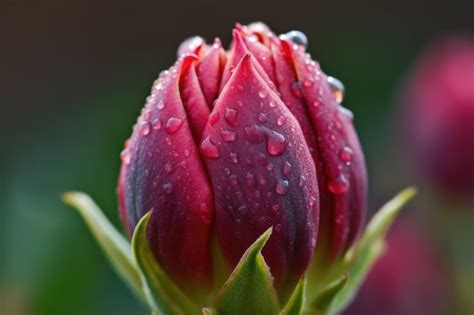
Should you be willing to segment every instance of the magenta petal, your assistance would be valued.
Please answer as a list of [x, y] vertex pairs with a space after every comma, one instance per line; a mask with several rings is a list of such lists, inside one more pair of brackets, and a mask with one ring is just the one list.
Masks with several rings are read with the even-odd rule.
[[200, 58], [200, 61], [197, 67], [197, 75], [204, 95], [209, 108], [211, 108], [214, 101], [217, 97], [221, 81], [222, 72], [226, 61], [225, 52], [222, 47], [219, 39], [216, 38], [215, 42], [209, 49], [205, 50], [204, 56]]
[[179, 83], [182, 64], [182, 60], [155, 83], [152, 92], [134, 130], [127, 150], [123, 159], [126, 170], [120, 183], [119, 194], [123, 189], [127, 219], [131, 226], [135, 226], [140, 218], [149, 211], [153, 212], [148, 228], [148, 240], [155, 256], [164, 269], [179, 283], [188, 288], [210, 285], [212, 277], [210, 246], [210, 239], [213, 211], [212, 191], [188, 122], [179, 91]]
[[321, 196], [321, 227], [320, 241], [329, 246], [330, 256], [334, 258], [351, 245], [360, 232], [366, 208], [367, 178], [365, 163], [362, 150], [352, 123], [352, 117], [349, 111], [338, 104], [327, 82], [327, 77], [301, 48], [292, 49], [293, 59], [302, 94], [307, 106], [310, 120], [318, 137], [318, 154], [324, 166], [324, 175], [326, 182], [319, 187]]
[[262, 252], [278, 284], [293, 282], [301, 276], [307, 267], [312, 256], [316, 240], [318, 213], [318, 194], [315, 167], [297, 121], [257, 71], [252, 57], [248, 53], [242, 59], [218, 99], [211, 115], [212, 119], [207, 125], [201, 150], [205, 158], [215, 194], [216, 218], [218, 239], [222, 252], [230, 264], [234, 266], [239, 260], [244, 252], [264, 231], [273, 225], [273, 234]]

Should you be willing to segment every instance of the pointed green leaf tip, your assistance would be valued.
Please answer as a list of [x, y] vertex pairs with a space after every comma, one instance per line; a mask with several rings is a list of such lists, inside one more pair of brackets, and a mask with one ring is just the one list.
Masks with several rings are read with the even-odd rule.
[[318, 293], [312, 303], [311, 308], [317, 311], [317, 314], [327, 314], [329, 310], [336, 295], [344, 288], [347, 283], [349, 279], [349, 275], [345, 272], [342, 276], [331, 283], [325, 288], [320, 292]]
[[67, 192], [62, 195], [62, 198], [65, 203], [77, 209], [109, 260], [116, 271], [122, 277], [132, 290], [140, 299], [144, 300], [144, 295], [142, 289], [139, 273], [132, 257], [132, 251], [129, 243], [115, 228], [105, 216], [99, 208], [89, 196], [80, 192]]
[[133, 255], [139, 268], [147, 301], [150, 307], [159, 314], [166, 315], [182, 315], [201, 314], [199, 307], [191, 302], [188, 298], [169, 278], [159, 265], [156, 260], [150, 248], [146, 239], [146, 228], [152, 212], [151, 210], [143, 217], [137, 225], [132, 240], [132, 247]]
[[302, 313], [303, 308], [305, 300], [306, 279], [303, 276], [296, 287], [293, 292], [290, 298], [284, 308], [280, 313], [280, 315], [298, 315]]
[[341, 272], [347, 272], [349, 275], [349, 279], [344, 287], [341, 288], [334, 298], [328, 314], [336, 314], [343, 310], [351, 301], [371, 268], [383, 252], [385, 243], [384, 238], [387, 231], [404, 205], [408, 202], [416, 195], [416, 188], [407, 188], [401, 192], [386, 204], [376, 213], [367, 226], [359, 242], [345, 255]]
[[271, 234], [272, 229], [270, 228], [255, 241], [247, 250], [219, 293], [215, 304], [215, 308], [219, 315], [250, 314], [254, 314], [269, 315], [278, 314], [280, 309], [277, 295], [273, 285], [273, 280], [268, 267], [263, 258], [261, 251]]

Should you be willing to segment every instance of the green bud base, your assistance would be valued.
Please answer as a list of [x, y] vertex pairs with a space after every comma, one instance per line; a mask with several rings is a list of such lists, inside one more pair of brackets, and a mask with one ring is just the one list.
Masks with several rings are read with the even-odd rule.
[[259, 237], [246, 251], [238, 264], [220, 289], [210, 300], [209, 305], [196, 302], [182, 291], [166, 274], [155, 259], [146, 241], [146, 228], [151, 212], [144, 216], [136, 227], [131, 243], [112, 225], [88, 195], [78, 192], [70, 192], [63, 195], [64, 201], [78, 210], [114, 268], [136, 295], [150, 307], [152, 314], [173, 315], [189, 315], [196, 314], [215, 315], [256, 314], [260, 315], [339, 314], [351, 301], [373, 265], [383, 252], [385, 244], [385, 234], [400, 210], [415, 194], [415, 189], [409, 188], [401, 192], [378, 211], [368, 224], [360, 239], [347, 253], [343, 258], [328, 270], [326, 274], [318, 279], [312, 279], [311, 284], [317, 281], [316, 290], [307, 290], [306, 277], [302, 278], [287, 301], [280, 301], [273, 284], [273, 278], [261, 252], [272, 232], [271, 228]]

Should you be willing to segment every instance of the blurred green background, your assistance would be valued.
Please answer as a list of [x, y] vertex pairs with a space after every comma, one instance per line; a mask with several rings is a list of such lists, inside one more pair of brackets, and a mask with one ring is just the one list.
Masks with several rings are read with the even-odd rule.
[[[354, 112], [356, 125], [367, 157], [370, 180], [370, 209], [374, 210], [401, 188], [419, 181], [400, 161], [402, 156], [393, 132], [394, 125], [403, 123], [397, 119], [396, 99], [397, 91], [420, 50], [431, 40], [450, 33], [474, 34], [474, 4], [470, 0], [434, 1], [404, 0], [387, 2], [373, 1], [244, 1], [214, 2], [209, 0], [185, 1], [66, 1], [48, 0], [40, 2], [3, 0], [0, 4], [0, 89], [2, 98], [0, 120], [2, 151], [0, 158], [0, 299], [21, 306], [16, 314], [148, 314], [113, 272], [78, 214], [60, 202], [61, 191], [80, 190], [90, 194], [118, 227], [115, 187], [120, 162], [119, 154], [152, 84], [159, 72], [174, 63], [176, 48], [183, 39], [193, 35], [200, 35], [210, 40], [219, 35], [228, 46], [234, 22], [264, 21], [278, 33], [296, 29], [304, 31], [309, 39], [309, 52], [320, 61], [324, 71], [342, 80], [346, 86], [347, 94], [344, 104]], [[472, 254], [472, 240], [466, 243], [466, 250]], [[414, 205], [408, 211], [421, 212]]]

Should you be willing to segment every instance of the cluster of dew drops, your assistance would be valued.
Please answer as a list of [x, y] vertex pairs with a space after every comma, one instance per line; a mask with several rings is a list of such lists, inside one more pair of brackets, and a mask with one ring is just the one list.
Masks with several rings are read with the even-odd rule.
[[[159, 78], [153, 83], [151, 94], [147, 97], [145, 105], [134, 127], [134, 131], [138, 131], [140, 135], [147, 136], [154, 130], [164, 129], [168, 135], [173, 135], [182, 127], [183, 119], [176, 117], [169, 117], [164, 125], [158, 117], [150, 121], [151, 113], [154, 105], [159, 111], [165, 107], [165, 103], [162, 99], [158, 99], [158, 94], [163, 90], [170, 80], [178, 75], [178, 61], [169, 70], [161, 71]], [[288, 143], [284, 136], [277, 132], [273, 131], [265, 137], [267, 152], [273, 156], [283, 155]], [[219, 148], [207, 137], [201, 143], [200, 148], [203, 155], [212, 160], [220, 157]], [[341, 103], [344, 97], [345, 89], [341, 81], [328, 75], [327, 82], [337, 102]], [[280, 36], [289, 39], [293, 42], [295, 50], [307, 46], [307, 39], [304, 33], [297, 31], [291, 31]], [[328, 184], [328, 189], [334, 193], [342, 193], [346, 191], [348, 186], [348, 180], [342, 174]], [[230, 126], [237, 126], [237, 109], [227, 108], [223, 117]], [[294, 96], [302, 98], [301, 86], [310, 87], [313, 82], [306, 80], [302, 82], [296, 81], [290, 89]], [[339, 156], [344, 165], [350, 165], [352, 157], [352, 149], [346, 145], [341, 149]], [[286, 195], [289, 189], [289, 184], [287, 180], [281, 179], [276, 183], [275, 192], [280, 195]], [[131, 163], [130, 139], [125, 142], [125, 147], [120, 156], [123, 163], [127, 164]], [[236, 140], [236, 132], [228, 130], [223, 130], [221, 135], [223, 140], [227, 142], [232, 142]], [[246, 134], [251, 141], [262, 136], [255, 133], [255, 130], [246, 130]], [[212, 126], [219, 118], [219, 112], [210, 114], [209, 122]], [[172, 183], [167, 183], [162, 186], [165, 193], [171, 193], [173, 189]], [[230, 157], [232, 163], [238, 163], [238, 154], [233, 152]], [[347, 116], [352, 117], [352, 113], [340, 105], [340, 111]], [[317, 64], [308, 56], [307, 66], [314, 68]], [[287, 161], [284, 165], [283, 173], [287, 175], [291, 166]], [[269, 119], [262, 113], [256, 118], [262, 123]], [[285, 117], [279, 116], [277, 120], [277, 125], [282, 126], [285, 122]], [[265, 99], [267, 95], [265, 91], [260, 91], [258, 94], [261, 99]], [[185, 149], [184, 155], [189, 158], [190, 154], [189, 149]], [[238, 107], [243, 107], [243, 101], [237, 101]], [[167, 164], [164, 170], [169, 170], [171, 165]], [[268, 106], [275, 107], [274, 103], [270, 101]], [[247, 180], [250, 185], [256, 180]], [[300, 181], [300, 186], [304, 183], [304, 177]], [[316, 100], [312, 106], [319, 106]], [[243, 86], [236, 87], [242, 92]], [[314, 79], [319, 80], [318, 72]], [[166, 143], [171, 144], [168, 136]], [[268, 167], [273, 166], [268, 163]]]

